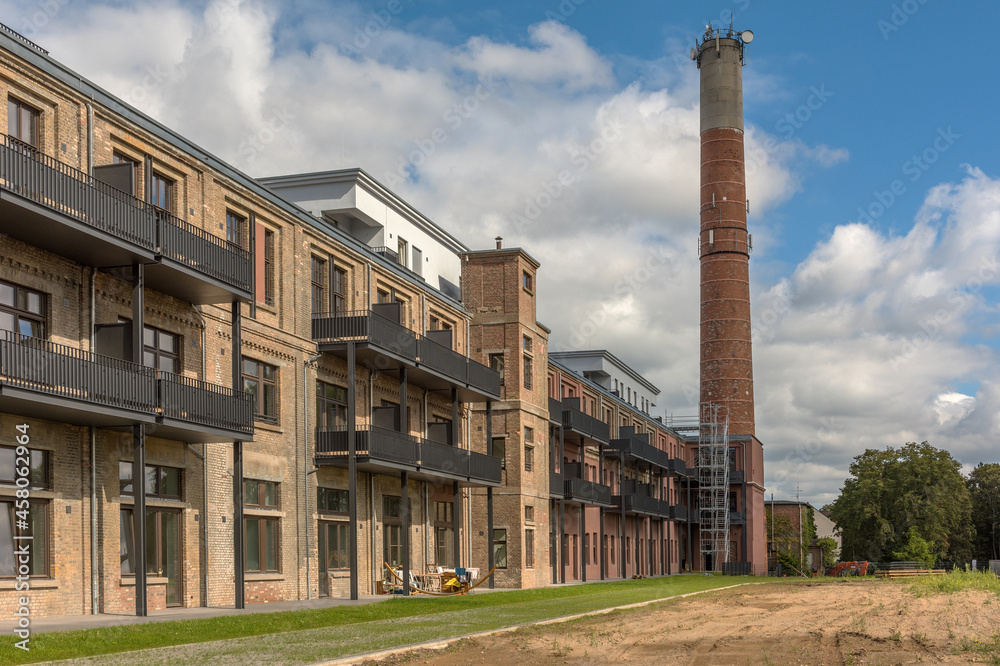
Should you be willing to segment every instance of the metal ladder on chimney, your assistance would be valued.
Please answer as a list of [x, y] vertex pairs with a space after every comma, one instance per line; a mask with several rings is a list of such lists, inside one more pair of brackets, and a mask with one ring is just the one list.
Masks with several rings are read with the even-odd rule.
[[699, 488], [699, 511], [701, 554], [711, 556], [711, 570], [721, 571], [723, 563], [729, 560], [729, 509], [728, 494], [729, 480], [728, 441], [728, 414], [724, 407], [714, 403], [703, 403], [701, 407], [698, 457], [697, 461]]

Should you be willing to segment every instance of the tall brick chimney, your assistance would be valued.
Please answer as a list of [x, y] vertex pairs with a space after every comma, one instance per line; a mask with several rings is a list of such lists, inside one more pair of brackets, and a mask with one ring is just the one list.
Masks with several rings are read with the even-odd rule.
[[749, 255], [751, 247], [747, 229], [747, 201], [745, 180], [742, 72], [745, 45], [753, 39], [750, 31], [739, 32], [708, 26], [699, 46], [691, 52], [700, 69], [701, 131], [700, 255], [701, 285], [700, 401], [723, 405], [728, 409], [730, 434], [755, 435], [749, 280]]

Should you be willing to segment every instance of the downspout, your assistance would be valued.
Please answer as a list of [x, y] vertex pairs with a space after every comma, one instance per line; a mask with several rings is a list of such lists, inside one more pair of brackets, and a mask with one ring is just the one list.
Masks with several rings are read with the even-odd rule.
[[[96, 455], [96, 428], [92, 425], [89, 429], [90, 441], [90, 481], [91, 499], [90, 503], [91, 515], [91, 567], [92, 615], [98, 615], [100, 610], [99, 591], [98, 560], [98, 529]], [[94, 353], [96, 345], [96, 268], [91, 268], [89, 286], [91, 324], [90, 337], [90, 351]], [[88, 103], [88, 112], [93, 114]], [[88, 115], [89, 119], [93, 115]]]
[[372, 594], [377, 593], [377, 582], [378, 578], [381, 574], [381, 568], [377, 563], [375, 527], [375, 502], [374, 479], [374, 474], [369, 474], [370, 501], [369, 508], [370, 541], [371, 543], [372, 589]]
[[304, 503], [305, 507], [305, 536], [304, 540], [305, 550], [306, 577], [307, 591], [307, 600], [311, 600], [311, 584], [310, 555], [309, 537], [310, 527], [308, 481], [308, 476], [318, 470], [309, 470], [308, 407], [309, 403], [308, 396], [308, 389], [307, 370], [309, 365], [323, 356], [321, 352], [305, 360], [303, 368], [303, 407], [304, 411], [303, 432]]
[[[210, 607], [209, 583], [210, 578], [208, 573], [209, 569], [208, 509], [208, 456], [207, 443], [203, 443], [203, 453], [198, 456], [203, 462], [203, 498], [204, 504], [202, 514], [202, 530], [205, 547], [204, 566], [205, 608]], [[197, 306], [193, 306], [195, 311], [202, 323], [201, 336], [202, 366], [201, 371], [201, 381], [207, 381], [207, 363], [206, 339], [207, 323]], [[193, 449], [194, 454], [198, 455]]]
[[424, 484], [424, 524], [425, 530], [424, 535], [424, 560], [425, 570], [429, 566], [430, 562], [429, 537], [430, 529], [430, 525], [429, 510], [430, 506], [429, 493], [429, 488], [427, 484]]

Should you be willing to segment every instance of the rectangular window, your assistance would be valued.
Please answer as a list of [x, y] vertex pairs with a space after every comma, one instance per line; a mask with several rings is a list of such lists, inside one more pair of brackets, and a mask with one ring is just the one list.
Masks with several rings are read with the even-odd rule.
[[392, 302], [391, 299], [391, 295], [390, 291], [382, 288], [377, 288], [376, 297], [376, 302], [380, 304]]
[[493, 353], [489, 355], [489, 367], [499, 373], [501, 387], [504, 383], [504, 353]]
[[[44, 577], [49, 575], [48, 560], [49, 545], [48, 524], [48, 502], [30, 501], [26, 504], [17, 505], [17, 500], [12, 498], [8, 501], [0, 501], [0, 577], [13, 577], [17, 575], [19, 565], [26, 565], [30, 577]], [[20, 561], [15, 555], [16, 549], [26, 543], [30, 545], [27, 562]], [[22, 537], [31, 537], [30, 541]]]
[[524, 451], [524, 468], [526, 472], [531, 472], [533, 469], [533, 457], [534, 447], [530, 445], [526, 445]]
[[534, 507], [529, 505], [524, 507], [525, 515], [525, 522], [534, 522]]
[[238, 246], [242, 246], [243, 230], [246, 224], [247, 219], [231, 211], [227, 210], [226, 217], [226, 237], [227, 241]]
[[526, 271], [522, 272], [522, 286], [525, 291], [532, 292], [532, 285], [533, 283], [531, 274]]
[[588, 565], [591, 563], [590, 558], [590, 533], [584, 533], [583, 536], [583, 564]]
[[150, 203], [159, 208], [168, 212], [174, 212], [173, 199], [174, 181], [154, 171], [152, 175], [152, 190], [150, 193]]
[[333, 271], [333, 313], [338, 314], [346, 311], [348, 299], [347, 286], [347, 271], [336, 266]]
[[253, 516], [245, 518], [244, 536], [245, 540], [245, 571], [249, 573], [279, 572], [279, 522], [277, 518], [269, 518]]
[[251, 394], [255, 407], [255, 419], [262, 421], [276, 424], [278, 420], [277, 407], [277, 369], [273, 366], [244, 357], [242, 362], [243, 366], [242, 373], [245, 392]]
[[0, 281], [0, 331], [6, 331], [29, 337], [44, 338], [45, 309], [46, 299], [44, 294], [11, 283]]
[[143, 364], [147, 367], [155, 368], [162, 371], [176, 374], [180, 372], [180, 359], [181, 339], [178, 335], [147, 326], [145, 326], [143, 332]]
[[39, 142], [38, 121], [40, 115], [39, 111], [13, 98], [8, 98], [8, 135], [22, 143], [34, 148], [38, 147]]
[[141, 191], [141, 186], [140, 163], [136, 160], [116, 152], [113, 153], [112, 164], [127, 164], [132, 166], [133, 177], [134, 179], [133, 186], [132, 195], [138, 197]]
[[327, 278], [327, 261], [321, 257], [311, 256], [311, 295], [312, 315], [324, 314], [328, 311], [326, 282]]
[[506, 439], [502, 437], [494, 437], [492, 442], [493, 450], [493, 455], [501, 459], [501, 469], [505, 469], [506, 465], [505, 457], [505, 443]]
[[525, 530], [525, 568], [534, 568], [534, 530]]
[[271, 230], [264, 230], [264, 281], [265, 303], [271, 306], [275, 305], [275, 294], [276, 288], [275, 279], [276, 275], [275, 256], [275, 232]]
[[530, 353], [532, 350], [532, 339], [528, 336], [523, 336], [522, 345], [523, 343], [523, 350]]
[[261, 508], [277, 508], [279, 505], [279, 482], [248, 479], [244, 479], [244, 505], [248, 507]]
[[317, 508], [320, 512], [345, 513], [349, 513], [349, 492], [346, 490], [319, 487], [318, 492]]
[[401, 497], [383, 496], [383, 558], [389, 565], [394, 567], [400, 565], [402, 561], [402, 550]]
[[[145, 465], [145, 474], [146, 497], [180, 500], [182, 493], [182, 469], [157, 465]], [[130, 496], [134, 494], [133, 475], [133, 463], [128, 461], [119, 461], [119, 483], [121, 495]]]
[[524, 428], [524, 443], [529, 444], [534, 442], [534, 428], [526, 426]]
[[407, 241], [400, 237], [398, 237], [398, 250], [397, 255], [399, 264], [408, 268], [408, 245]]
[[442, 566], [449, 566], [454, 564], [453, 557], [454, 516], [453, 509], [453, 502], [434, 501], [434, 508], [435, 562]]
[[507, 568], [507, 529], [493, 529], [493, 543], [494, 563], [498, 568], [503, 569]]
[[326, 553], [326, 558], [320, 560], [320, 570], [325, 573], [331, 570], [349, 569], [349, 524], [338, 522], [319, 522], [320, 541], [319, 548], [319, 553]]
[[523, 359], [523, 385], [525, 389], [532, 389], [532, 356], [525, 355]]
[[320, 381], [316, 381], [317, 412], [317, 428], [328, 428], [345, 425], [347, 420], [347, 389]]
[[[27, 477], [28, 481], [27, 489], [51, 489], [50, 473], [49, 452], [44, 450], [30, 449], [28, 455], [29, 460]], [[17, 478], [16, 473], [17, 468], [24, 468], [24, 456], [15, 456], [16, 448], [0, 447], [0, 485], [16, 485]]]

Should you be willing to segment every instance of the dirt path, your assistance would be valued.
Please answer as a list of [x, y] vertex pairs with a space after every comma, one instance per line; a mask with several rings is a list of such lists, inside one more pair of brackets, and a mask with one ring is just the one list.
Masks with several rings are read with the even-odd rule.
[[659, 664], [868, 664], [1000, 662], [1000, 650], [994, 638], [1000, 631], [1000, 601], [994, 594], [967, 592], [918, 598], [900, 584], [879, 581], [839, 582], [824, 583], [783, 583], [739, 588], [561, 624], [543, 626], [477, 639], [463, 640], [443, 650], [411, 652], [384, 660], [382, 664], [436, 664], [445, 666], [477, 663], [517, 666], [566, 663], [607, 664], [630, 663]]

